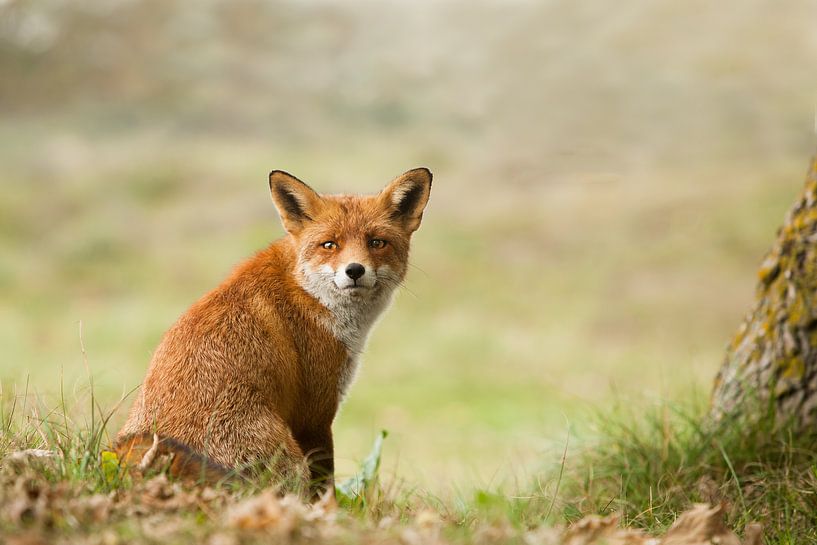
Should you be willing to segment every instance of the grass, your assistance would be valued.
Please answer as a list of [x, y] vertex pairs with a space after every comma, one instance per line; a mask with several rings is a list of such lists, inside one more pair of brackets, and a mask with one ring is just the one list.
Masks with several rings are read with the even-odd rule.
[[659, 533], [669, 527], [681, 511], [694, 503], [726, 503], [728, 525], [741, 531], [750, 522], [763, 523], [768, 544], [808, 543], [817, 541], [817, 450], [817, 436], [812, 429], [798, 430], [769, 418], [731, 417], [717, 423], [707, 419], [704, 404], [660, 402], [649, 409], [618, 407], [614, 412], [597, 416], [594, 439], [568, 462], [560, 503], [562, 516], [569, 520], [587, 513], [620, 513], [624, 524]]
[[[257, 543], [274, 536], [285, 542], [319, 541], [373, 543], [417, 539], [439, 543], [519, 543], [556, 530], [549, 529], [574, 522], [589, 514], [618, 515], [623, 526], [661, 536], [693, 503], [725, 504], [727, 525], [740, 533], [750, 523], [759, 522], [765, 527], [765, 544], [791, 544], [817, 541], [817, 435], [807, 430], [795, 433], [792, 428], [764, 418], [734, 418], [717, 423], [707, 420], [702, 402], [659, 403], [647, 408], [626, 404], [596, 416], [588, 438], [572, 437], [534, 480], [469, 489], [447, 497], [378, 473], [382, 449], [389, 449], [386, 432], [379, 435], [356, 476], [338, 485], [338, 510], [305, 507], [299, 500], [275, 497], [265, 490], [275, 483], [267, 476], [218, 489], [186, 488], [161, 475], [140, 479], [99, 460], [108, 439], [107, 426], [114, 410], [103, 411], [94, 399], [90, 388], [83, 407], [49, 407], [28, 392], [3, 393], [0, 418], [0, 535], [93, 544], [103, 534], [107, 543], [153, 543], [158, 538], [169, 544], [223, 539], [230, 543]], [[45, 449], [47, 457], [22, 456], [26, 449]]]
[[[427, 537], [432, 526], [435, 535], [442, 531], [443, 518], [456, 515], [430, 494], [406, 491], [390, 483], [381, 482], [378, 474], [385, 431], [378, 436], [368, 457], [362, 462], [358, 475], [338, 484], [339, 511], [306, 507], [299, 498], [268, 496], [262, 491], [279, 489], [270, 475], [260, 475], [255, 479], [229, 483], [222, 488], [184, 488], [161, 474], [138, 478], [118, 468], [104, 450], [108, 440], [106, 427], [113, 411], [103, 412], [90, 395], [87, 407], [78, 410], [80, 420], [72, 419], [65, 404], [48, 410], [37, 396], [4, 392], [0, 404], [0, 536], [51, 542], [56, 539], [74, 543], [95, 543], [96, 536], [105, 536], [105, 543], [153, 543], [158, 526], [164, 542], [181, 543], [218, 537], [235, 542], [263, 542], [271, 536], [299, 540], [318, 537], [340, 543], [394, 537], [413, 525], [418, 533]], [[458, 542], [468, 540], [473, 533], [474, 515], [461, 514], [445, 531]], [[285, 512], [268, 513], [270, 505]]]

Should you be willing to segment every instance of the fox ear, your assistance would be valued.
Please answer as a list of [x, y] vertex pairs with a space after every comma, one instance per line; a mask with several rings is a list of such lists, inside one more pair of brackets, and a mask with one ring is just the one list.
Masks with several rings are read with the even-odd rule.
[[398, 177], [386, 186], [382, 191], [379, 198], [393, 220], [400, 221], [409, 232], [414, 232], [419, 228], [425, 207], [429, 199], [432, 182], [432, 173], [426, 168], [416, 168], [405, 173]]
[[280, 170], [273, 170], [269, 176], [269, 181], [272, 200], [281, 218], [284, 228], [291, 234], [296, 234], [302, 230], [307, 221], [311, 221], [320, 205], [320, 196], [306, 184], [288, 173]]

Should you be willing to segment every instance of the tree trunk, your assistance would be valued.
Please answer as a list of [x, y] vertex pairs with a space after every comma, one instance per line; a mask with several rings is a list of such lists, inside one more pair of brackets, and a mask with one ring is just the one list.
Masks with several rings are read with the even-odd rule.
[[760, 271], [755, 308], [747, 317], [729, 346], [725, 361], [715, 381], [712, 403], [713, 416], [720, 418], [727, 414], [769, 410], [778, 422], [792, 420], [801, 425], [817, 422], [817, 155], [811, 164], [803, 193], [788, 215], [775, 244], [763, 263]]

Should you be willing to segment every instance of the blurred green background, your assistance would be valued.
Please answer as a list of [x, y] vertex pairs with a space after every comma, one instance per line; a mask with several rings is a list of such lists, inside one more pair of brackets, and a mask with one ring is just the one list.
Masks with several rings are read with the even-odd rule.
[[618, 403], [707, 392], [729, 337], [751, 304], [756, 269], [799, 188], [814, 145], [814, 111], [817, 94], [817, 7], [813, 2], [629, 0], [471, 2], [174, 0], [0, 0], [0, 376], [6, 396], [27, 390], [55, 402], [64, 383], [69, 404], [87, 407], [86, 357], [99, 402], [107, 408], [138, 385], [161, 334], [196, 298], [216, 285], [236, 263], [283, 233], [268, 195], [266, 174], [284, 168], [324, 192], [373, 192], [402, 171], [424, 164], [436, 174], [431, 203], [415, 242], [407, 287], [371, 337], [361, 373], [335, 425], [339, 472], [350, 473], [380, 428], [390, 430], [384, 468], [408, 482], [440, 491], [516, 478], [553, 460], [569, 430], [578, 434], [590, 412]]

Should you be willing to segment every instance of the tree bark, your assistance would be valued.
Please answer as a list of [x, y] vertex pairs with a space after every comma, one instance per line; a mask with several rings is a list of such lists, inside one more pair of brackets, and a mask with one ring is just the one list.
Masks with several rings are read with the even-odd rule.
[[793, 421], [800, 425], [817, 423], [817, 155], [812, 160], [802, 195], [789, 212], [775, 244], [761, 266], [754, 310], [748, 315], [729, 346], [725, 360], [716, 378], [712, 399], [712, 412], [717, 419], [729, 414], [758, 411], [758, 415], [771, 414], [777, 422]]

